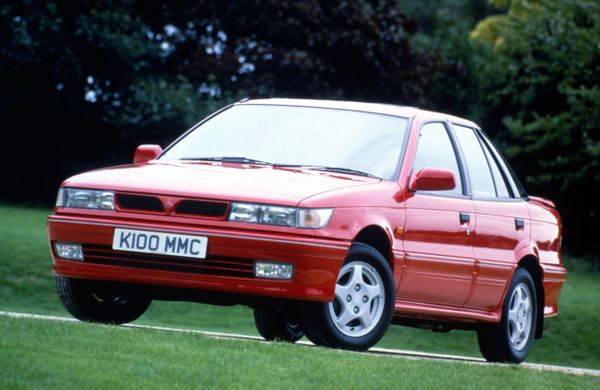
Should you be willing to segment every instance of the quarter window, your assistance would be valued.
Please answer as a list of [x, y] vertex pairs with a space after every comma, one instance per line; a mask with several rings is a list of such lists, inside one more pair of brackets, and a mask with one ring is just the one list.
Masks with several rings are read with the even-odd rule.
[[458, 164], [455, 152], [445, 126], [441, 123], [431, 123], [423, 126], [421, 130], [414, 162], [413, 167], [413, 172], [415, 173], [426, 167], [447, 169], [453, 172], [455, 178], [456, 186], [454, 189], [445, 191], [435, 191], [436, 194], [462, 194], [462, 183]]
[[463, 153], [469, 176], [473, 196], [478, 197], [496, 197], [496, 192], [491, 171], [481, 145], [473, 129], [458, 125], [453, 125], [454, 130], [459, 144]]
[[511, 197], [507, 184], [502, 174], [495, 158], [491, 154], [489, 149], [486, 144], [483, 148], [490, 166], [494, 180], [496, 186], [497, 196], [503, 198], [507, 198]]
[[486, 144], [495, 157], [501, 169], [505, 174], [504, 176], [507, 180], [512, 190], [516, 197], [526, 197], [527, 194], [524, 188], [514, 172], [500, 153], [490, 140], [484, 135], [483, 137]]

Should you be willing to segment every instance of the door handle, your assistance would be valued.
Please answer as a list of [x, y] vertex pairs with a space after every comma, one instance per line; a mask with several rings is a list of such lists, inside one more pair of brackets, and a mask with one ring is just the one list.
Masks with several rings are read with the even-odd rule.
[[523, 230], [525, 226], [525, 222], [524, 220], [519, 218], [515, 218], [515, 229], [518, 230]]
[[470, 214], [462, 212], [460, 212], [459, 215], [460, 224], [470, 223]]

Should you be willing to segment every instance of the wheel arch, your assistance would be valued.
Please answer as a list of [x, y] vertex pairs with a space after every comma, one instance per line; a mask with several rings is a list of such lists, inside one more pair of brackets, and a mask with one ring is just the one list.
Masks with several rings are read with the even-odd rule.
[[538, 258], [531, 254], [525, 256], [518, 262], [518, 266], [528, 271], [534, 282], [537, 304], [537, 320], [535, 332], [535, 339], [540, 339], [543, 334], [544, 312], [545, 298], [543, 284], [543, 270], [540, 265]]
[[385, 229], [377, 225], [370, 225], [361, 229], [355, 237], [354, 236], [353, 242], [359, 242], [370, 246], [377, 250], [387, 261], [391, 268], [392, 272], [394, 271], [394, 263], [392, 253], [392, 244], [389, 236]]

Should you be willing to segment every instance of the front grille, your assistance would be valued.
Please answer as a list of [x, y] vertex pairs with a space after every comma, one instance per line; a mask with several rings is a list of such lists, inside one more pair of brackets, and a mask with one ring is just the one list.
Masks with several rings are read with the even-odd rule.
[[183, 200], [177, 205], [176, 212], [178, 214], [183, 214], [196, 215], [208, 217], [222, 217], [226, 212], [228, 204], [224, 202], [198, 201], [193, 200]]
[[254, 261], [249, 259], [226, 257], [208, 256], [204, 259], [198, 259], [118, 251], [113, 250], [110, 246], [83, 244], [83, 250], [85, 262], [100, 264], [169, 271], [197, 274], [202, 274], [254, 278]]
[[127, 210], [147, 211], [160, 212], [165, 211], [161, 202], [157, 197], [141, 195], [121, 194], [116, 194], [117, 203], [120, 209]]

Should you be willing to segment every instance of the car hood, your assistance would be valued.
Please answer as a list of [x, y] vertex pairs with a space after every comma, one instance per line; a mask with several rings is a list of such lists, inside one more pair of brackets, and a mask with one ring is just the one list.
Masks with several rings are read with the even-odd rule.
[[64, 185], [71, 187], [90, 188], [199, 198], [203, 198], [289, 205], [296, 205], [304, 199], [330, 191], [379, 183], [379, 179], [359, 176], [294, 168], [286, 168], [260, 165], [214, 162], [152, 162], [145, 164], [120, 166], [92, 171], [75, 176], [65, 181]]

